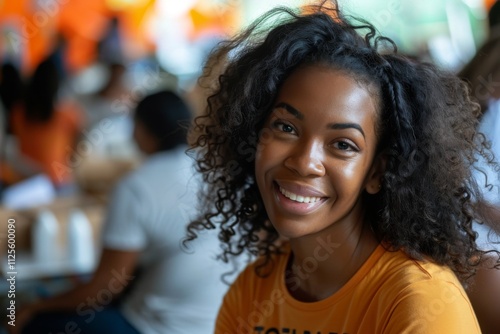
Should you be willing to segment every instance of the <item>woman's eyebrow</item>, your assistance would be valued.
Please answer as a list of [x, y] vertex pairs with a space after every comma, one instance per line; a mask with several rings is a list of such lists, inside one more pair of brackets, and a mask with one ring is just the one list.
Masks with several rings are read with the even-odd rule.
[[359, 124], [355, 123], [331, 123], [327, 125], [328, 128], [333, 129], [345, 129], [352, 128], [358, 130], [365, 138], [365, 134], [362, 128]]
[[304, 119], [304, 115], [299, 111], [290, 105], [284, 102], [279, 102], [281, 103], [276, 104], [274, 108], [274, 109], [279, 108], [286, 110], [288, 112], [297, 118], [297, 119], [302, 120]]
[[[358, 130], [365, 138], [365, 134], [362, 128], [359, 124], [355, 123], [332, 123], [327, 125], [327, 128], [332, 129], [345, 129], [352, 128]], [[296, 117], [297, 119], [302, 120], [304, 119], [304, 114], [303, 114], [295, 108], [292, 106], [284, 102], [280, 102], [275, 105], [274, 109], [280, 108], [285, 110], [289, 113]]]

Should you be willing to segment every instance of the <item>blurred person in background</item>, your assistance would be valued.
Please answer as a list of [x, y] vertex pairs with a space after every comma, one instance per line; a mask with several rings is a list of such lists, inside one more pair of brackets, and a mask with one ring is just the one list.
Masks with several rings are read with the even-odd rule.
[[13, 166], [17, 163], [10, 160], [7, 153], [8, 149], [8, 136], [11, 132], [11, 113], [15, 106], [21, 103], [24, 91], [24, 84], [18, 68], [10, 62], [4, 62], [1, 67], [0, 72], [0, 124], [0, 183], [1, 183], [0, 194], [2, 189], [23, 179], [24, 175]]
[[107, 28], [98, 42], [96, 48], [97, 56], [95, 65], [102, 68], [102, 72], [105, 78], [100, 86], [95, 88], [90, 94], [79, 96], [82, 102], [87, 116], [87, 127], [90, 127], [103, 118], [115, 115], [119, 113], [125, 114], [133, 110], [115, 107], [116, 101], [120, 100], [126, 94], [130, 94], [125, 79], [127, 68], [123, 65], [127, 60], [123, 53], [122, 46], [122, 37], [119, 29], [120, 21], [116, 16], [109, 19]]
[[[483, 192], [486, 203], [479, 204], [483, 213], [495, 217], [494, 221], [498, 222], [498, 226], [488, 226], [478, 225], [476, 226], [480, 234], [478, 241], [483, 244], [488, 244], [487, 235], [493, 233], [500, 234], [500, 168], [498, 165], [494, 167], [489, 166], [485, 161], [492, 160], [497, 160], [500, 156], [500, 42], [500, 35], [496, 35], [490, 39], [480, 48], [475, 56], [462, 70], [458, 75], [470, 84], [471, 92], [481, 107], [481, 114], [479, 117], [479, 131], [484, 134], [486, 138], [491, 144], [491, 152], [485, 152], [484, 156], [478, 158], [474, 173], [479, 186]], [[500, 250], [500, 244], [490, 244]]]
[[96, 45], [96, 61], [83, 72], [86, 79], [77, 83], [77, 97], [85, 112], [86, 117], [85, 132], [100, 131], [105, 122], [106, 134], [100, 138], [99, 142], [93, 144], [92, 158], [103, 158], [135, 159], [139, 153], [132, 137], [133, 122], [132, 115], [133, 110], [138, 101], [150, 92], [159, 90], [158, 86], [146, 91], [141, 81], [136, 78], [131, 79], [137, 62], [127, 57], [123, 50], [123, 38], [120, 27], [121, 23], [118, 17], [111, 17], [108, 21], [106, 28]]
[[16, 137], [20, 153], [38, 165], [41, 171], [49, 177], [57, 189], [63, 189], [73, 183], [71, 158], [83, 123], [83, 114], [80, 107], [73, 101], [59, 99], [60, 79], [60, 74], [54, 61], [49, 58], [40, 63], [35, 70], [28, 84], [23, 104], [18, 104], [12, 109], [11, 122], [12, 133]]
[[[492, 221], [494, 225], [474, 224], [474, 228], [478, 235], [476, 241], [481, 249], [488, 250], [495, 249], [500, 251], [500, 167], [497, 163], [494, 167], [486, 162], [493, 160], [497, 162], [500, 157], [500, 8], [500, 2], [497, 1], [489, 12], [489, 38], [478, 51], [471, 61], [460, 71], [459, 76], [470, 84], [471, 92], [481, 106], [481, 114], [479, 118], [479, 130], [491, 144], [491, 152], [484, 152], [484, 156], [479, 156], [474, 171], [474, 175], [483, 195], [485, 201], [477, 205], [484, 216], [491, 217], [485, 221]], [[475, 283], [467, 291], [481, 326], [482, 332], [486, 334], [500, 333], [500, 269], [492, 268], [495, 262], [494, 256], [491, 258], [491, 266], [479, 269], [474, 279]]]
[[489, 37], [496, 35], [500, 34], [500, 1], [497, 0], [492, 6], [489, 11], [488, 14]]
[[130, 93], [126, 87], [124, 77], [127, 69], [120, 63], [114, 62], [104, 64], [105, 72], [107, 79], [101, 88], [94, 93], [87, 95], [83, 95], [79, 97], [86, 114], [87, 119], [86, 123], [86, 127], [90, 128], [106, 117], [116, 116], [120, 114], [124, 115], [128, 114], [128, 110], [124, 110], [123, 105], [121, 109], [116, 107], [116, 101], [119, 101], [125, 94]]
[[24, 83], [18, 68], [10, 62], [7, 62], [2, 65], [0, 73], [0, 97], [5, 113], [5, 122], [4, 126], [7, 133], [10, 133], [10, 115], [14, 107], [18, 104], [20, 104], [23, 99], [24, 89]]
[[[181, 247], [181, 240], [185, 235], [186, 225], [196, 213], [197, 192], [200, 184], [196, 179], [192, 160], [186, 154], [186, 134], [178, 124], [189, 121], [191, 115], [184, 101], [173, 92], [162, 91], [146, 97], [136, 106], [134, 136], [139, 148], [148, 156], [143, 165], [120, 182], [115, 190], [104, 225], [102, 235], [103, 250], [98, 268], [90, 281], [62, 295], [27, 306], [18, 313], [16, 329], [28, 334], [65, 331], [67, 324], [74, 323], [73, 329], [92, 334], [105, 333], [213, 333], [215, 318], [227, 286], [221, 279], [222, 275], [230, 271], [222, 262], [215, 260], [219, 245], [216, 237], [208, 235], [192, 245], [193, 249], [188, 252]], [[99, 304], [103, 291], [109, 294], [113, 302], [106, 297], [106, 305]], [[89, 300], [97, 300], [98, 306], [93, 308]]]

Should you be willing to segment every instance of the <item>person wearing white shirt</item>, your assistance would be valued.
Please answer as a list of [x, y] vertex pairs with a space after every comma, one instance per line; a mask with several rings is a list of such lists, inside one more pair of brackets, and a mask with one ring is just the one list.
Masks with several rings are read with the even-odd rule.
[[[186, 234], [186, 225], [197, 213], [197, 191], [201, 184], [196, 174], [192, 159], [186, 155], [186, 135], [178, 124], [189, 120], [190, 116], [187, 105], [173, 92], [160, 92], [147, 97], [138, 104], [135, 114], [134, 137], [140, 149], [148, 156], [141, 167], [124, 178], [118, 185], [112, 197], [102, 232], [103, 249], [99, 266], [90, 282], [62, 295], [25, 308], [17, 319], [26, 324], [22, 333], [64, 332], [66, 326], [70, 322], [83, 333], [142, 333], [146, 334], [161, 333], [213, 333], [215, 317], [228, 286], [222, 279], [223, 275], [231, 271], [233, 267], [215, 259], [220, 247], [216, 237], [208, 234], [183, 248], [182, 241]], [[31, 315], [37, 315], [27, 322]]]

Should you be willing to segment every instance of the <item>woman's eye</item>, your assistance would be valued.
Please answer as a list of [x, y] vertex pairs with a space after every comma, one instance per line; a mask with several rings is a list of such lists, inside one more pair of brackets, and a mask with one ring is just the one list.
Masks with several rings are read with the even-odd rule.
[[288, 133], [295, 133], [295, 129], [290, 125], [280, 121], [277, 121], [273, 123], [274, 128], [275, 128], [283, 132]]
[[282, 124], [281, 126], [281, 130], [284, 132], [288, 132], [290, 133], [294, 131], [294, 130], [291, 126], [286, 124]]
[[340, 150], [345, 151], [357, 151], [357, 149], [352, 145], [345, 141], [339, 141], [335, 143], [334, 142], [334, 147]]

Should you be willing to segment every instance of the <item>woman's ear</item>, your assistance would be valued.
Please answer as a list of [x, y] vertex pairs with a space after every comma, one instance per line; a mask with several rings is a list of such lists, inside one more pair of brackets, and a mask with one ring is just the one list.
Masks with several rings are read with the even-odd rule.
[[384, 173], [386, 169], [387, 158], [387, 154], [385, 152], [381, 152], [376, 156], [374, 160], [371, 168], [367, 176], [365, 184], [365, 188], [368, 193], [373, 195], [379, 192], [382, 188], [382, 181]]

